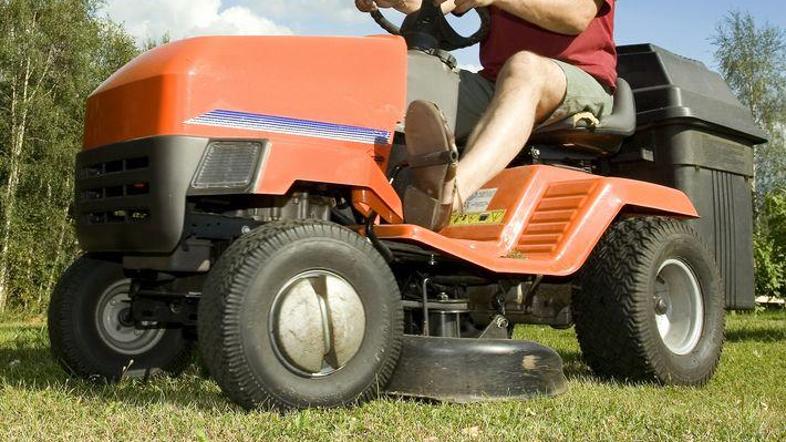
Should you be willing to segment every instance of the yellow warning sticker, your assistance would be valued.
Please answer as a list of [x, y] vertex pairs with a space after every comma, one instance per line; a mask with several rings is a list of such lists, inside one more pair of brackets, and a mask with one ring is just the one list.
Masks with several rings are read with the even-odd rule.
[[466, 213], [462, 214], [458, 213], [453, 213], [451, 217], [450, 224], [452, 226], [488, 225], [496, 225], [502, 223], [506, 214], [506, 210], [502, 209], [500, 210], [489, 211], [478, 213]]

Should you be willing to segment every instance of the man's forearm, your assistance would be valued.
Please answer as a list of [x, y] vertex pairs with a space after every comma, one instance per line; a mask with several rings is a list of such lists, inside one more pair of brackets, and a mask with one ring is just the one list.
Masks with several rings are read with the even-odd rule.
[[604, 2], [603, 0], [495, 0], [493, 5], [509, 13], [550, 31], [570, 35], [577, 35], [584, 31], [592, 20], [597, 16], [599, 9]]

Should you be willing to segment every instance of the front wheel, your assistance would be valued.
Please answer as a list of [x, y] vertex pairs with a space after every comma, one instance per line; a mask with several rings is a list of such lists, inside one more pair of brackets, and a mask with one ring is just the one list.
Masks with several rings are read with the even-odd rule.
[[210, 373], [225, 393], [238, 404], [247, 408], [293, 409], [311, 407], [331, 407], [367, 401], [383, 390], [397, 363], [402, 343], [403, 314], [398, 286], [390, 268], [369, 242], [351, 230], [328, 222], [289, 222], [268, 223], [234, 242], [221, 257], [209, 275], [199, 308], [198, 325], [200, 349]]
[[147, 377], [161, 373], [179, 374], [191, 363], [192, 345], [185, 337], [181, 329], [156, 328], [153, 323], [146, 327], [138, 327], [132, 319], [130, 297], [131, 281], [124, 276], [122, 266], [115, 261], [84, 255], [68, 268], [61, 278], [51, 298], [48, 316], [48, 322], [51, 350], [55, 358], [66, 371], [83, 378], [116, 381], [124, 377], [135, 378]]
[[702, 385], [711, 378], [719, 362], [724, 336], [724, 304], [721, 279], [712, 256], [693, 229], [685, 222], [664, 218], [627, 218], [613, 225], [593, 252], [577, 282], [573, 298], [573, 305], [577, 335], [584, 358], [596, 374], [627, 380], [655, 380], [663, 384], [684, 385]]

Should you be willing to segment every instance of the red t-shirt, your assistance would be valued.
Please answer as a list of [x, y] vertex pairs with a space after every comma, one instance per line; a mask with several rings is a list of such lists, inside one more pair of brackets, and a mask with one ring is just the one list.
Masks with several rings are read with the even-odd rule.
[[598, 15], [590, 24], [586, 30], [577, 36], [560, 34], [542, 28], [501, 10], [491, 6], [491, 30], [487, 39], [481, 44], [480, 59], [484, 69], [481, 74], [490, 80], [495, 81], [498, 74], [507, 60], [516, 53], [525, 50], [547, 57], [563, 61], [581, 68], [611, 90], [615, 88], [617, 76], [617, 53], [613, 38], [614, 20], [614, 0], [606, 0]]

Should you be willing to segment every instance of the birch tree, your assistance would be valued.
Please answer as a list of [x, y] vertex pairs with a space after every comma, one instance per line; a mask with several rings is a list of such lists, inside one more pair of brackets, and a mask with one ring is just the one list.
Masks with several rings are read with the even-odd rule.
[[78, 252], [67, 208], [72, 198], [73, 159], [79, 149], [83, 130], [84, 103], [88, 94], [109, 75], [136, 54], [134, 41], [117, 26], [96, 15], [97, 0], [0, 0], [0, 131], [0, 311], [4, 310], [10, 301], [23, 307], [44, 304], [53, 285], [62, 269]]

